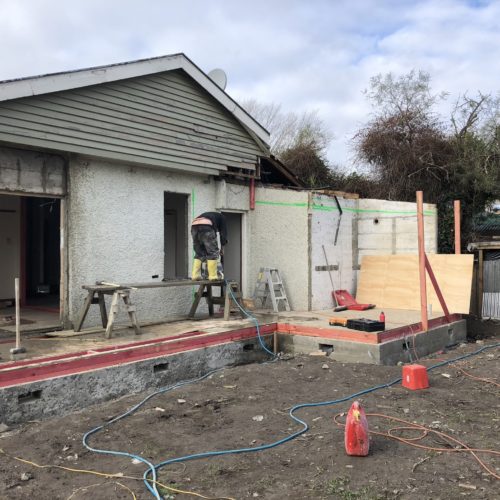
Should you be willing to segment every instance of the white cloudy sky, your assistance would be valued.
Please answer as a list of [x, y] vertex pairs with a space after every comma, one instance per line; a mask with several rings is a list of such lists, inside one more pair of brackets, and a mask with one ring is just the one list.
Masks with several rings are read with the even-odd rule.
[[260, 101], [280, 103], [285, 111], [317, 110], [335, 137], [329, 152], [330, 162], [349, 166], [350, 162], [349, 138], [367, 120], [370, 108], [362, 93], [372, 76], [391, 71], [399, 75], [415, 68], [431, 73], [433, 90], [450, 92], [449, 103], [462, 92], [498, 92], [500, 79], [500, 0], [172, 0], [0, 0], [0, 80], [113, 63], [174, 53], [183, 52], [206, 72], [218, 66], [226, 71], [229, 81], [227, 91], [236, 99], [254, 98]]

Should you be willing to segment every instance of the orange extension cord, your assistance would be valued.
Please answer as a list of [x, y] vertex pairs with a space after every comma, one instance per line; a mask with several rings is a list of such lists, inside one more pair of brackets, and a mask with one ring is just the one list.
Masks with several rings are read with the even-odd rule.
[[478, 377], [467, 372], [462, 368], [459, 366], [455, 366], [458, 370], [468, 377], [472, 379], [492, 384], [498, 387], [500, 387], [500, 383], [498, 383], [495, 381], [491, 379], [486, 378]]
[[[488, 449], [479, 449], [471, 448], [463, 442], [445, 433], [430, 428], [423, 425], [411, 422], [395, 417], [383, 414], [375, 413], [366, 413], [366, 417], [371, 417], [380, 418], [404, 424], [405, 425], [390, 428], [387, 432], [369, 431], [372, 435], [378, 435], [398, 441], [411, 446], [426, 450], [447, 453], [470, 453], [485, 470], [496, 479], [500, 479], [500, 476], [480, 459], [477, 453], [481, 453], [500, 456], [500, 451]], [[430, 434], [434, 434], [444, 439], [452, 448], [443, 448], [428, 446], [418, 442]], [[460, 367], [457, 367], [463, 374], [475, 380], [493, 384], [500, 388], [500, 384], [490, 379], [478, 377], [467, 372]], [[417, 430], [422, 432], [419, 436], [412, 438], [406, 438], [394, 435], [395, 433], [407, 431], [415, 431]], [[337, 420], [346, 413], [339, 413], [334, 416], [334, 421], [338, 426], [345, 427], [344, 423]], [[457, 444], [461, 448], [456, 448]]]

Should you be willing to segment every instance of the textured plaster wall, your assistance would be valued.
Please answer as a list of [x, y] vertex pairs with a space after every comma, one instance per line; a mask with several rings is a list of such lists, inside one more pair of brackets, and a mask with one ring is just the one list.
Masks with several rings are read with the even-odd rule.
[[309, 217], [308, 202], [308, 193], [268, 188], [256, 188], [256, 205], [255, 210], [249, 212], [249, 229], [248, 248], [249, 252], [248, 267], [249, 280], [245, 293], [251, 296], [253, 291], [260, 267], [278, 267], [292, 310], [308, 310], [309, 270], [309, 254], [308, 221]]
[[[331, 288], [328, 272], [314, 269], [326, 265], [322, 248], [324, 244], [330, 266], [339, 265], [338, 270], [332, 270], [335, 288], [344, 288], [355, 294], [358, 270], [362, 255], [416, 253], [417, 247], [416, 204], [409, 203], [339, 198], [343, 210], [337, 242], [334, 242], [339, 214], [333, 197], [289, 190], [260, 187], [256, 189], [256, 210], [249, 210], [249, 188], [244, 185], [232, 184], [202, 176], [186, 175], [151, 169], [130, 167], [93, 159], [75, 158], [69, 164], [69, 193], [68, 202], [69, 318], [74, 321], [86, 294], [80, 287], [100, 280], [114, 282], [149, 282], [156, 273], [163, 278], [164, 260], [164, 191], [189, 195], [188, 219], [210, 209], [242, 212], [243, 296], [252, 296], [259, 269], [263, 267], [277, 267], [280, 271], [293, 310], [326, 309], [332, 307]], [[190, 286], [170, 288], [132, 291], [132, 298], [137, 307], [139, 321], [152, 321], [188, 313], [193, 291]], [[426, 250], [434, 254], [437, 249], [437, 217], [435, 205], [425, 205]], [[99, 321], [97, 306], [92, 306], [85, 326], [97, 325]], [[188, 260], [191, 266], [192, 244], [189, 236]], [[117, 321], [129, 321], [122, 310]]]
[[[174, 173], [144, 168], [135, 168], [92, 159], [80, 159], [70, 161], [69, 174], [68, 224], [69, 228], [68, 248], [69, 260], [69, 317], [73, 322], [85, 296], [81, 286], [101, 280], [113, 282], [152, 282], [152, 275], [159, 274], [159, 280], [163, 279], [164, 259], [164, 191], [189, 194], [188, 218], [191, 223], [194, 200], [194, 215], [215, 208], [215, 183], [207, 177]], [[162, 319], [174, 314], [187, 314], [191, 304], [192, 288], [188, 286], [171, 288], [132, 291], [133, 302], [137, 305], [137, 315], [140, 322]], [[98, 306], [92, 306], [84, 326], [98, 325]], [[188, 258], [191, 266], [192, 244], [189, 236]], [[122, 311], [117, 321], [128, 321], [126, 314]]]
[[[335, 289], [346, 289], [351, 291], [355, 285], [356, 276], [353, 270], [353, 233], [352, 226], [356, 213], [352, 211], [356, 206], [357, 200], [338, 198], [339, 203], [343, 211], [341, 218], [334, 198], [326, 195], [312, 195], [312, 202], [311, 252], [312, 258], [311, 275], [312, 289], [311, 306], [313, 310], [332, 308], [333, 302], [331, 293], [332, 287], [328, 271], [322, 270], [316, 270], [316, 266], [326, 266], [326, 262], [322, 247], [324, 246], [328, 261], [330, 266], [338, 266], [338, 270], [330, 270]], [[340, 223], [336, 245], [334, 240], [340, 218]]]

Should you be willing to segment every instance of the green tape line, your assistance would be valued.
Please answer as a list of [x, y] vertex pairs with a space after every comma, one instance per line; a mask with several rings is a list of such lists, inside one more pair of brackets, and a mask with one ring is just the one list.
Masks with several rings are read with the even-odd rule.
[[[411, 215], [417, 215], [417, 211], [402, 211], [394, 210], [372, 209], [360, 209], [349, 207], [343, 207], [342, 210], [346, 212], [359, 213], [369, 213], [388, 214]], [[307, 208], [309, 204], [302, 202], [298, 202], [294, 203], [288, 202], [256, 201], [256, 205], [278, 206]], [[313, 210], [322, 211], [338, 211], [338, 207], [313, 203], [312, 208]], [[436, 212], [430, 211], [424, 211], [424, 216], [431, 216], [436, 215]]]
[[308, 208], [308, 204], [303, 202], [291, 203], [282, 202], [262, 201], [255, 201], [256, 205], [260, 205], [281, 206], [285, 206], [304, 207]]
[[[388, 214], [411, 215], [417, 215], [417, 211], [402, 211], [394, 210], [372, 209], [358, 209], [350, 207], [342, 207], [342, 210], [346, 212], [361, 213], [373, 213]], [[313, 204], [313, 210], [324, 211], [338, 211], [338, 207], [334, 206], [329, 206]], [[427, 216], [431, 216], [436, 215], [436, 212], [430, 211], [424, 211], [423, 214]]]

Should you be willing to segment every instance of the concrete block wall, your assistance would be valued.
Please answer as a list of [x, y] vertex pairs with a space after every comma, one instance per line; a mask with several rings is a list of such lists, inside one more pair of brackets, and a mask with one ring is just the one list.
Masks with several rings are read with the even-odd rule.
[[[418, 252], [416, 203], [369, 199], [359, 199], [357, 208], [358, 232], [358, 253], [359, 259], [358, 264], [360, 264], [363, 255], [401, 254], [414, 254]], [[424, 221], [425, 245], [427, 253], [437, 253], [437, 210], [434, 204], [424, 204]]]
[[[334, 197], [325, 195], [311, 194], [312, 217], [311, 232], [311, 310], [317, 310], [332, 308], [333, 300], [331, 295], [332, 287], [327, 270], [317, 270], [317, 266], [327, 266], [323, 250], [324, 246], [329, 266], [338, 266], [338, 269], [330, 271], [336, 289], [343, 289], [352, 290], [355, 284], [355, 273], [353, 269], [353, 224], [356, 215], [354, 211], [356, 207], [357, 200], [337, 197], [343, 212], [341, 217]], [[338, 228], [337, 240], [335, 244], [335, 236]]]
[[[343, 212], [341, 217], [337, 240], [335, 245], [335, 235], [340, 214], [333, 195], [311, 194], [311, 292], [310, 309], [330, 309], [333, 304], [331, 296], [332, 287], [327, 271], [317, 271], [316, 266], [326, 266], [322, 246], [324, 246], [330, 266], [338, 266], [338, 269], [331, 271], [335, 289], [346, 289], [355, 296], [360, 266], [364, 255], [405, 254], [416, 254], [418, 250], [416, 203], [369, 199], [350, 199], [338, 198]], [[427, 253], [437, 253], [437, 208], [431, 204], [424, 204], [424, 217], [425, 245]]]
[[10, 192], [51, 196], [61, 196], [65, 194], [66, 190], [65, 167], [65, 160], [62, 156], [35, 151], [17, 149], [4, 147], [0, 147], [0, 190]]

